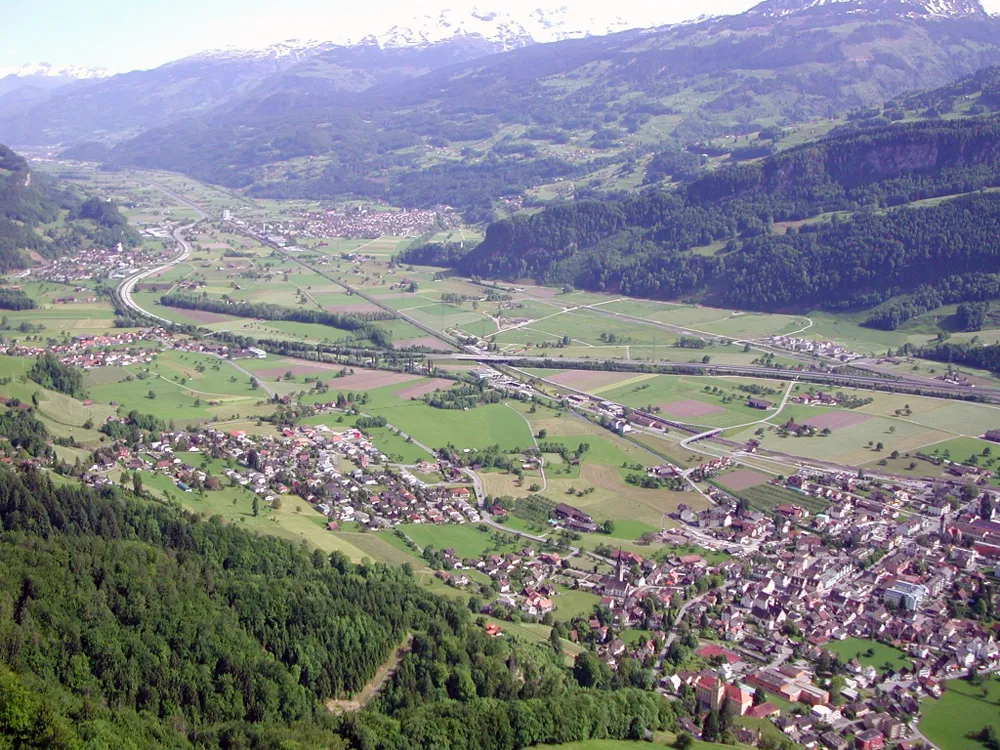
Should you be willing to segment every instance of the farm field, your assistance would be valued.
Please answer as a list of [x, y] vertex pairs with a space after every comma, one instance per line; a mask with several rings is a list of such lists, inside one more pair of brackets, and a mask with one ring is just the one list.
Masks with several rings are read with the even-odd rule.
[[[834, 410], [821, 415], [822, 421], [810, 422], [818, 428], [831, 425], [831, 435], [807, 437], [791, 436], [781, 437], [775, 425], [787, 423], [784, 413], [772, 421], [772, 425], [759, 434], [760, 426], [748, 428], [733, 435], [732, 439], [739, 441], [754, 439], [760, 441], [762, 449], [818, 460], [826, 460], [856, 466], [878, 460], [896, 450], [903, 453], [948, 439], [950, 434], [910, 422], [879, 417], [870, 417], [844, 410]], [[882, 450], [877, 449], [878, 442], [883, 444]], [[833, 421], [834, 414], [841, 422]]]
[[756, 380], [733, 378], [701, 378], [690, 376], [657, 375], [649, 376], [640, 375], [610, 388], [601, 388], [599, 394], [603, 398], [635, 408], [658, 407], [665, 416], [680, 422], [705, 427], [728, 427], [760, 421], [774, 414], [775, 409], [769, 410], [753, 409], [746, 405], [750, 393], [739, 390], [740, 386], [766, 388], [764, 397], [775, 408], [788, 384]]
[[[519, 411], [531, 425], [531, 432], [536, 435], [541, 428], [547, 430], [543, 442], [563, 444], [570, 452], [575, 452], [583, 442], [591, 446], [582, 454], [578, 468], [555, 462], [546, 466], [547, 488], [541, 493], [554, 502], [564, 501], [582, 509], [599, 521], [607, 519], [639, 522], [645, 531], [649, 527], [659, 528], [664, 514], [674, 512], [681, 501], [693, 507], [704, 507], [704, 500], [695, 493], [643, 488], [626, 483], [625, 478], [629, 473], [642, 473], [645, 467], [662, 463], [661, 457], [642, 446], [619, 436], [585, 419], [568, 415], [538, 404], [534, 413], [524, 404], [512, 402], [511, 406]], [[642, 469], [625, 468], [638, 464]]]
[[[821, 512], [828, 506], [825, 501], [794, 491], [773, 485], [765, 484], [738, 489], [732, 488], [732, 494], [744, 499], [753, 506], [764, 511], [771, 511], [778, 506], [784, 504], [798, 505], [813, 513]], [[725, 487], [725, 475], [718, 480], [712, 481]]]

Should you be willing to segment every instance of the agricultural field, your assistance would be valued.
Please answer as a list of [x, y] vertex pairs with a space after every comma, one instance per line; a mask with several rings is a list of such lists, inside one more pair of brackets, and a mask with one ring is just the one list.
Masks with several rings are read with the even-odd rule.
[[823, 512], [828, 505], [825, 501], [797, 492], [770, 484], [758, 484], [741, 488], [730, 488], [725, 485], [725, 475], [718, 480], [712, 481], [730, 490], [735, 496], [744, 499], [754, 507], [764, 511], [770, 511], [782, 504], [791, 504], [800, 506], [813, 513]]
[[267, 414], [273, 409], [266, 401], [266, 393], [251, 387], [248, 377], [229, 362], [206, 355], [167, 350], [156, 355], [151, 365], [134, 365], [122, 369], [123, 380], [108, 382], [113, 373], [104, 372], [89, 381], [88, 393], [95, 403], [113, 406], [124, 413], [134, 409], [180, 425], [209, 421], [213, 419], [226, 420], [253, 414]]
[[948, 433], [906, 421], [872, 416], [850, 410], [830, 410], [809, 418], [806, 423], [820, 429], [830, 429], [830, 434], [825, 436], [818, 434], [811, 437], [785, 435], [776, 426], [787, 422], [788, 418], [784, 413], [772, 420], [770, 426], [752, 426], [731, 436], [733, 440], [742, 441], [753, 439], [760, 441], [762, 449], [817, 460], [855, 466], [864, 465], [890, 455], [894, 450], [904, 453], [948, 439]]
[[[574, 386], [605, 399], [636, 408], [655, 410], [671, 420], [701, 427], [716, 427], [725, 428], [759, 422], [773, 415], [784, 391], [789, 387], [786, 383], [734, 378], [702, 378], [690, 376], [644, 375], [625, 374], [616, 384], [588, 390], [586, 386]], [[740, 386], [766, 389], [761, 397], [769, 401], [774, 408], [767, 410], [753, 409], [746, 405], [751, 392], [740, 390]]]
[[[530, 424], [533, 435], [545, 429], [545, 436], [538, 441], [563, 445], [571, 452], [576, 452], [582, 443], [590, 447], [580, 456], [579, 467], [554, 462], [545, 466], [545, 481], [541, 493], [554, 503], [564, 501], [582, 509], [599, 521], [610, 519], [622, 524], [621, 534], [628, 536], [635, 530], [634, 538], [651, 529], [659, 529], [666, 514], [676, 512], [677, 505], [683, 502], [694, 508], [705, 507], [705, 501], [694, 492], [674, 492], [663, 489], [647, 489], [627, 483], [625, 478], [632, 473], [644, 474], [645, 467], [661, 463], [663, 458], [642, 445], [617, 435], [588, 420], [537, 404], [533, 413], [525, 403], [511, 403]], [[529, 490], [523, 486], [517, 496], [529, 495]], [[535, 480], [525, 479], [525, 485]]]

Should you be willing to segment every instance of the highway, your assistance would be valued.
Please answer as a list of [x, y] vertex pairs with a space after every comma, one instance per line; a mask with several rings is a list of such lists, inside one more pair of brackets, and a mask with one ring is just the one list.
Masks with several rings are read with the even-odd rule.
[[173, 324], [173, 322], [139, 306], [134, 300], [132, 294], [138, 281], [166, 270], [186, 260], [191, 254], [191, 246], [183, 237], [183, 232], [194, 226], [193, 223], [178, 227], [173, 231], [172, 236], [180, 245], [181, 251], [177, 256], [164, 264], [151, 269], [139, 272], [123, 280], [117, 288], [118, 296], [124, 306], [142, 315], [153, 318], [164, 323]]
[[123, 280], [117, 288], [117, 294], [123, 305], [136, 312], [164, 323], [173, 324], [173, 322], [142, 308], [134, 301], [132, 294], [138, 282], [144, 279], [168, 269], [186, 260], [191, 255], [191, 247], [182, 234], [200, 222], [208, 218], [207, 214], [195, 204], [156, 183], [148, 183], [153, 187], [184, 206], [195, 211], [200, 216], [197, 221], [175, 228], [172, 233], [172, 237], [179, 244], [181, 251], [178, 255], [165, 263], [152, 269], [141, 271]]
[[573, 368], [643, 373], [642, 367], [664, 368], [668, 373], [689, 373], [699, 375], [715, 375], [761, 377], [776, 380], [796, 380], [823, 385], [852, 387], [920, 395], [975, 399], [990, 403], [1000, 403], [1000, 389], [988, 387], [974, 387], [940, 382], [930, 385], [923, 380], [913, 381], [903, 374], [897, 379], [782, 369], [753, 365], [736, 365], [689, 363], [666, 361], [642, 361], [638, 367], [630, 367], [631, 362], [615, 360], [613, 366], [603, 367], [602, 362], [590, 359], [478, 353], [454, 355], [453, 359], [474, 361], [486, 364], [500, 364], [523, 368]]

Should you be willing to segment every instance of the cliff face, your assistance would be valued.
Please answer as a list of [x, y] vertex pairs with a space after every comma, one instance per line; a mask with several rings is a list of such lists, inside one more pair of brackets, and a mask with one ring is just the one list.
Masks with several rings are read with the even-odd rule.
[[758, 194], [794, 196], [826, 186], [847, 190], [898, 178], [936, 176], [951, 170], [979, 169], [985, 173], [1000, 170], [1000, 119], [970, 121], [933, 121], [904, 126], [891, 126], [832, 138], [775, 155], [760, 162], [737, 165], [706, 176], [694, 182], [688, 189], [689, 198], [701, 204]]

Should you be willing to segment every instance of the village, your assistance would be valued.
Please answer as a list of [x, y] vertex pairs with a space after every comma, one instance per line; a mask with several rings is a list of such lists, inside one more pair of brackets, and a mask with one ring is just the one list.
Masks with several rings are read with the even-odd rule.
[[[585, 512], [563, 502], [551, 507], [548, 534], [524, 537], [519, 548], [468, 558], [444, 548], [431, 558], [441, 580], [457, 588], [483, 588], [468, 575], [475, 570], [489, 578], [481, 610], [500, 620], [556, 622], [565, 591], [592, 593], [599, 604], [591, 615], [576, 615], [566, 624], [569, 641], [589, 645], [610, 670], [631, 658], [648, 668], [658, 690], [679, 700], [694, 700], [702, 710], [765, 719], [797, 745], [835, 750], [919, 746], [915, 723], [921, 697], [941, 695], [942, 681], [1000, 669], [1000, 652], [993, 630], [978, 624], [975, 614], [989, 598], [990, 585], [978, 571], [987, 563], [1000, 565], [1000, 528], [990, 494], [963, 492], [958, 477], [952, 489], [962, 501], [934, 503], [907, 488], [874, 488], [846, 473], [819, 475], [805, 471], [784, 479], [783, 487], [830, 503], [821, 513], [790, 503], [763, 513], [718, 490], [712, 507], [698, 512], [679, 506], [675, 524], [642, 541], [651, 547], [649, 556], [608, 546], [591, 551], [574, 547], [574, 535], [599, 533], [599, 525]], [[217, 429], [155, 433], [138, 446], [115, 445], [87, 475], [93, 485], [107, 484], [109, 469], [153, 471], [168, 476], [179, 492], [212, 491], [225, 482], [245, 488], [266, 504], [280, 503], [283, 496], [300, 496], [322, 514], [330, 531], [352, 523], [374, 532], [397, 529], [402, 524], [474, 524], [501, 528], [508, 512], [496, 501], [481, 495], [466, 473], [444, 459], [398, 468], [360, 430], [298, 425], [271, 437]], [[886, 644], [900, 656], [890, 665], [867, 664], [838, 648], [841, 643]], [[701, 478], [729, 469], [731, 462], [720, 460], [698, 468]], [[209, 458], [224, 461], [227, 467], [214, 475], [199, 465]], [[758, 743], [759, 730], [740, 729], [741, 742]], [[422, 482], [413, 475], [441, 474], [439, 483]], [[503, 626], [487, 624], [488, 635], [502, 635]], [[691, 721], [685, 729], [698, 738], [702, 729]], [[637, 629], [645, 635], [637, 639], [622, 637]], [[944, 491], [937, 486], [926, 493], [939, 498]], [[668, 464], [651, 470], [676, 473]]]
[[222, 218], [249, 228], [253, 232], [279, 245], [286, 245], [287, 238], [304, 239], [320, 239], [332, 237], [342, 237], [348, 239], [376, 239], [383, 236], [413, 237], [458, 226], [461, 222], [454, 210], [447, 206], [439, 206], [429, 209], [379, 210], [375, 207], [349, 206], [315, 212], [311, 211], [292, 211], [288, 213], [294, 218], [283, 221], [249, 222], [234, 217], [227, 211]]
[[265, 358], [267, 353], [255, 347], [235, 348], [226, 344], [178, 336], [161, 327], [151, 327], [142, 329], [131, 329], [116, 333], [104, 335], [84, 334], [74, 336], [66, 343], [53, 343], [43, 347], [24, 343], [9, 343], [0, 346], [0, 354], [19, 357], [36, 358], [46, 353], [54, 354], [62, 364], [78, 367], [84, 371], [102, 367], [126, 367], [138, 364], [150, 364], [158, 351], [171, 350], [207, 354], [226, 359]]

